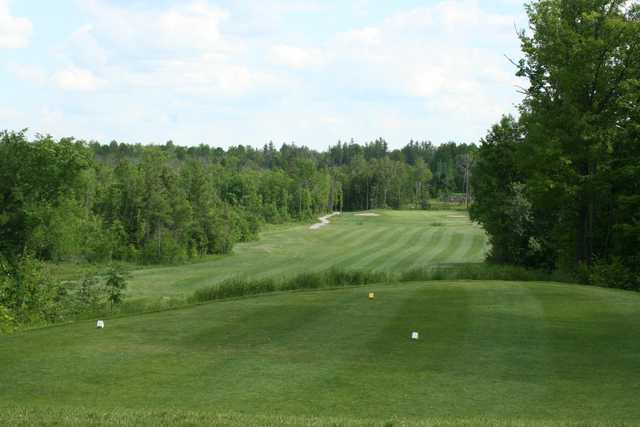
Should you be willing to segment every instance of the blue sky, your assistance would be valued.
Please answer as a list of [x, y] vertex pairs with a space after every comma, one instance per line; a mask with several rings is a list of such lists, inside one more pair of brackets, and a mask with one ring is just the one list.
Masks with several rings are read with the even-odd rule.
[[305, 0], [138, 0], [0, 0], [0, 129], [29, 129], [34, 132], [108, 142], [114, 139], [125, 142], [162, 143], [170, 139], [181, 145], [207, 144], [224, 147], [241, 144], [260, 146], [269, 141], [290, 142], [323, 150], [340, 139], [366, 142], [382, 136], [395, 148], [411, 140], [477, 142], [503, 113], [513, 112], [520, 99], [516, 86], [525, 84], [514, 76], [514, 68], [504, 57], [520, 57], [515, 28], [527, 25], [523, 7], [519, 0], [444, 0], [440, 1], [386, 0], [323, 1]]

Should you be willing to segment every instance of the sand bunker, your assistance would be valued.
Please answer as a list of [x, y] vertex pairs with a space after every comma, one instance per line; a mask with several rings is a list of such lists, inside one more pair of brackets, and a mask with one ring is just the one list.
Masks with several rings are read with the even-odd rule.
[[450, 215], [447, 217], [452, 218], [461, 218], [468, 219], [468, 216], [464, 215]]
[[370, 212], [366, 212], [368, 213], [359, 213], [354, 215], [357, 216], [374, 217], [376, 217], [381, 215], [376, 213]]
[[335, 215], [339, 215], [341, 213], [339, 212], [334, 212], [330, 214], [319, 218], [320, 222], [312, 225], [308, 229], [314, 230], [318, 229], [330, 223], [329, 218]]

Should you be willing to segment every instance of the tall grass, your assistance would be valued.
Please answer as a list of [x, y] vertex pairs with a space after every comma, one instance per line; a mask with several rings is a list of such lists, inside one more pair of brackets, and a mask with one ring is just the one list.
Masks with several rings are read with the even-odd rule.
[[374, 283], [453, 280], [502, 280], [525, 281], [554, 281], [571, 282], [571, 278], [561, 276], [556, 273], [551, 273], [535, 270], [530, 270], [519, 267], [484, 264], [455, 264], [415, 269], [400, 273], [376, 272], [357, 270], [344, 270], [332, 269], [322, 272], [314, 272], [302, 273], [292, 277], [277, 279], [270, 278], [264, 279], [251, 279], [239, 277], [233, 278], [212, 286], [196, 290], [188, 302], [202, 302], [230, 298], [234, 298], [281, 291], [329, 288], [364, 285]]
[[431, 267], [414, 269], [401, 273], [398, 278], [399, 282], [418, 281], [449, 280], [494, 280], [517, 281], [542, 281], [575, 282], [573, 278], [558, 272], [548, 272], [540, 270], [526, 269], [522, 267], [507, 265], [495, 265], [482, 263], [484, 264], [460, 264], [442, 265]]
[[372, 283], [381, 283], [388, 282], [394, 277], [388, 273], [357, 271], [346, 271], [333, 269], [322, 272], [316, 272], [302, 273], [292, 277], [277, 279], [270, 278], [253, 280], [240, 277], [232, 278], [212, 286], [196, 290], [189, 300], [191, 302], [200, 302], [247, 296], [282, 291], [328, 288], [333, 288], [362, 285]]

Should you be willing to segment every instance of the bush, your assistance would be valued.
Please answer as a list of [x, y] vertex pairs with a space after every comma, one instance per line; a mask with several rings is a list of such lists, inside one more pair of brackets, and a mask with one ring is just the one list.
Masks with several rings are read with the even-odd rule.
[[0, 304], [0, 334], [7, 334], [13, 331], [16, 327], [15, 320], [12, 315], [8, 308]]
[[595, 286], [640, 291], [640, 278], [624, 265], [619, 258], [613, 258], [610, 262], [598, 261], [589, 269], [588, 283]]
[[0, 280], [0, 304], [5, 307], [13, 321], [16, 325], [37, 324], [52, 322], [64, 318], [65, 312], [63, 305], [67, 291], [63, 284], [52, 279], [44, 264], [29, 256], [23, 256], [14, 267], [4, 270]]
[[97, 313], [101, 311], [106, 307], [107, 297], [107, 293], [105, 287], [101, 285], [96, 276], [96, 272], [88, 272], [85, 276], [80, 284], [75, 289], [71, 288], [68, 299], [69, 311], [74, 317], [78, 317], [84, 314]]
[[114, 267], [109, 269], [107, 275], [107, 279], [105, 285], [106, 293], [112, 309], [113, 309], [113, 306], [120, 304], [124, 298], [124, 293], [126, 289], [127, 285], [126, 279], [124, 273], [118, 269]]

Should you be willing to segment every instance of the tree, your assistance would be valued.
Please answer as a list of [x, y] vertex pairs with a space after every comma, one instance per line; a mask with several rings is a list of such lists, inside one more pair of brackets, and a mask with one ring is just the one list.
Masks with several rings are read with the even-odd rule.
[[124, 294], [126, 290], [127, 286], [126, 278], [122, 271], [114, 267], [109, 269], [107, 275], [107, 279], [105, 283], [105, 287], [107, 291], [107, 297], [112, 309], [116, 305], [120, 304], [124, 299]]
[[40, 222], [39, 207], [47, 205], [54, 205], [59, 201], [61, 196], [74, 187], [81, 172], [90, 165], [88, 152], [82, 144], [76, 144], [72, 139], [63, 139], [57, 143], [50, 137], [40, 137], [34, 142], [27, 141], [24, 132], [0, 132], [0, 255], [4, 256], [14, 266], [18, 259], [28, 248], [29, 236], [35, 226]]
[[[619, 108], [619, 101], [632, 87], [631, 82], [637, 80], [640, 57], [640, 31], [639, 6], [630, 1], [620, 0], [583, 0], [570, 2], [558, 0], [541, 0], [526, 6], [531, 32], [520, 31], [520, 39], [525, 56], [518, 64], [518, 74], [528, 78], [530, 84], [522, 108], [522, 115], [532, 156], [538, 164], [549, 165], [544, 174], [532, 174], [531, 181], [537, 180], [537, 188], [556, 186], [562, 188], [562, 196], [552, 208], [558, 213], [561, 221], [570, 225], [559, 240], [571, 241], [574, 245], [563, 245], [561, 252], [565, 260], [572, 258], [578, 263], [591, 264], [597, 254], [606, 252], [605, 241], [598, 228], [611, 202], [611, 187], [606, 176], [613, 146], [620, 133], [620, 125], [629, 120], [626, 112]], [[540, 197], [549, 196], [540, 191]]]
[[414, 206], [424, 209], [428, 208], [429, 198], [429, 184], [432, 178], [431, 170], [428, 168], [425, 162], [422, 158], [417, 158], [412, 173], [413, 183], [415, 187], [414, 198]]

